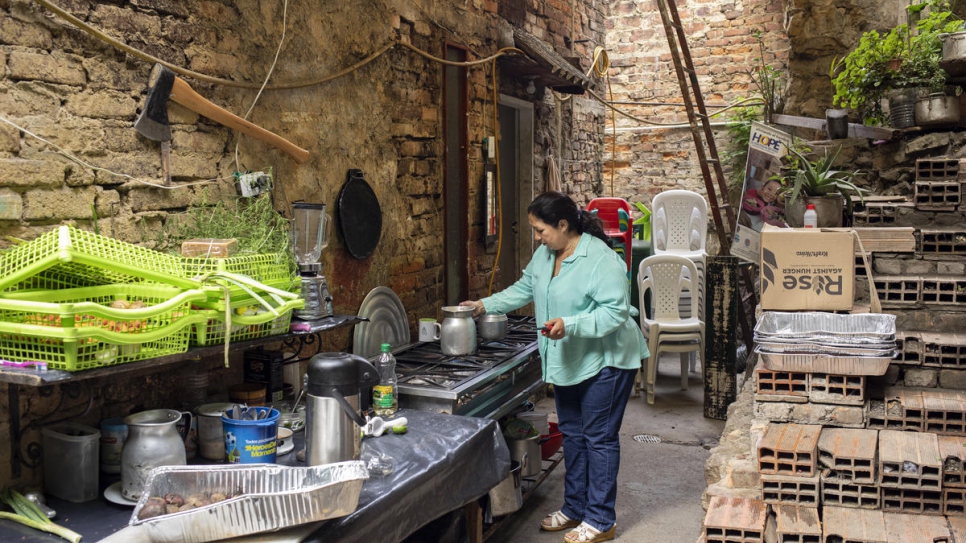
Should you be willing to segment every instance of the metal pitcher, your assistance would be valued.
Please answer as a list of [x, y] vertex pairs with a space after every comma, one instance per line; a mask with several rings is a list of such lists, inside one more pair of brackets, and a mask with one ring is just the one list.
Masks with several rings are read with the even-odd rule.
[[128, 428], [128, 437], [122, 450], [121, 473], [121, 493], [124, 498], [134, 501], [138, 500], [149, 472], [155, 467], [175, 465], [186, 465], [185, 436], [179, 432], [177, 426], [182, 417], [186, 418], [184, 426], [186, 432], [191, 426], [191, 413], [169, 409], [157, 409], [132, 414], [123, 419]]
[[442, 310], [444, 317], [441, 325], [440, 342], [442, 353], [448, 355], [462, 355], [475, 353], [477, 348], [476, 325], [472, 318], [473, 306], [444, 306]]

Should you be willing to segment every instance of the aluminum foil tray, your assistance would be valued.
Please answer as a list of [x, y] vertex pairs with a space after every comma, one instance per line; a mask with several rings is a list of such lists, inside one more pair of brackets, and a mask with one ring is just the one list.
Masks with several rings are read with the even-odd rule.
[[835, 375], [879, 376], [885, 374], [893, 357], [837, 357], [821, 355], [799, 354], [775, 354], [758, 351], [765, 368], [772, 371], [815, 373], [821, 373]]
[[895, 337], [895, 315], [874, 313], [850, 314], [838, 314], [822, 312], [763, 312], [754, 329], [755, 335], [794, 338], [805, 336], [820, 336], [878, 338], [886, 339]]
[[[253, 465], [202, 465], [157, 467], [150, 472], [129, 524], [142, 527], [153, 542], [200, 543], [277, 530], [306, 523], [346, 516], [356, 510], [362, 485], [369, 475], [362, 461], [353, 461], [308, 467], [292, 467], [269, 464]], [[233, 496], [227, 500], [187, 511], [140, 520], [137, 516], [150, 497], [176, 493], [185, 497], [195, 493], [208, 494], [219, 491]]]
[[756, 352], [776, 354], [822, 354], [831, 356], [862, 357], [872, 357], [893, 356], [896, 351], [895, 342], [883, 344], [879, 346], [861, 345], [832, 345], [818, 342], [814, 343], [802, 341], [791, 343], [785, 343], [765, 341], [756, 341]]

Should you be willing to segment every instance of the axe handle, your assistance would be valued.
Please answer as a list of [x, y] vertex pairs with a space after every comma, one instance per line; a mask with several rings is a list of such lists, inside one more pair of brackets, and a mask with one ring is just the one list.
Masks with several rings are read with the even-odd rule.
[[179, 77], [175, 77], [170, 96], [171, 100], [197, 113], [223, 125], [241, 132], [266, 143], [282, 151], [290, 156], [300, 165], [309, 159], [309, 152], [276, 134], [260, 127], [210, 102], [196, 92], [183, 80]]

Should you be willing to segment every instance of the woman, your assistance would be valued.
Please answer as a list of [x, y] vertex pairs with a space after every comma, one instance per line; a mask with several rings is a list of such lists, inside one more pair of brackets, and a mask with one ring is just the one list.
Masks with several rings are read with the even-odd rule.
[[564, 435], [565, 475], [565, 495], [562, 509], [545, 517], [540, 528], [547, 531], [571, 530], [564, 537], [566, 543], [585, 543], [611, 540], [615, 537], [616, 519], [615, 505], [620, 454], [619, 434], [626, 403], [632, 391], [635, 374], [649, 353], [642, 333], [632, 314], [625, 263], [609, 246], [609, 240], [597, 215], [581, 211], [569, 197], [558, 192], [547, 192], [537, 197], [528, 207], [529, 223], [540, 246], [519, 280], [504, 291], [478, 301], [463, 302], [474, 307], [474, 316], [485, 312], [506, 313], [533, 301], [538, 322], [544, 327], [538, 339], [544, 381], [553, 384], [560, 432]]

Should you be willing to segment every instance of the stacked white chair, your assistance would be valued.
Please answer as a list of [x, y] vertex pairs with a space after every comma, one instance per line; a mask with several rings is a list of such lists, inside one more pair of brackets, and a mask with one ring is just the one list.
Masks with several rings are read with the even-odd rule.
[[[703, 196], [693, 191], [681, 190], [668, 190], [655, 195], [652, 201], [652, 247], [654, 255], [671, 254], [690, 259], [695, 265], [698, 274], [694, 293], [689, 293], [690, 299], [682, 300], [682, 317], [697, 315], [700, 320], [704, 320], [704, 305], [708, 206]], [[692, 360], [691, 371], [696, 371], [696, 365]]]
[[681, 317], [679, 302], [683, 292], [688, 291], [695, 299], [693, 278], [699, 275], [692, 259], [672, 254], [663, 254], [646, 257], [639, 265], [638, 273], [639, 303], [641, 308], [645, 308], [645, 296], [649, 291], [651, 300], [651, 316], [644, 309], [640, 313], [640, 324], [648, 343], [650, 354], [644, 369], [644, 386], [648, 403], [653, 404], [658, 363], [662, 352], [680, 352], [682, 390], [687, 390], [688, 368], [691, 353], [704, 351], [705, 326], [704, 321], [697, 317]]

